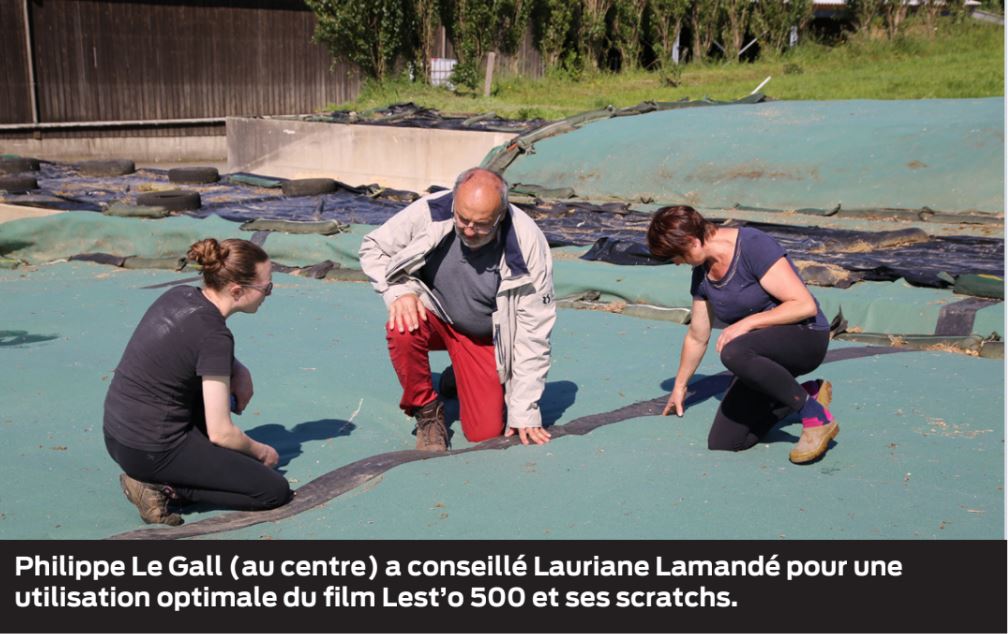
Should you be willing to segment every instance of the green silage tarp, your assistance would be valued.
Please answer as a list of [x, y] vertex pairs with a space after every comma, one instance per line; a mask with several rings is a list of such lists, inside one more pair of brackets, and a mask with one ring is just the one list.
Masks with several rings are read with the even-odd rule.
[[[818, 300], [825, 315], [831, 321], [841, 310], [849, 328], [871, 333], [934, 335], [942, 308], [965, 298], [948, 290], [914, 287], [902, 280], [894, 282], [862, 282], [846, 289], [817, 287], [810, 287], [810, 291]], [[674, 308], [689, 308], [693, 302], [690, 294], [691, 268], [687, 266], [622, 266], [599, 262], [588, 262], [570, 259], [571, 248], [564, 248], [564, 257], [557, 257], [554, 261], [556, 296], [560, 298], [579, 296], [589, 291], [599, 291], [601, 301], [620, 301]], [[997, 303], [977, 311], [973, 332], [985, 337], [993, 332], [1004, 334], [1004, 303]]]
[[601, 120], [535, 144], [534, 153], [520, 155], [504, 173], [510, 183], [532, 183], [549, 188], [572, 187], [581, 198], [596, 200], [612, 197], [668, 203], [685, 203], [704, 208], [729, 208], [737, 204], [770, 209], [832, 208], [928, 208], [950, 212], [972, 210], [995, 212], [1004, 211], [1004, 98], [895, 101], [770, 102], [714, 108], [692, 108]]
[[[37, 264], [63, 259], [76, 254], [100, 252], [116, 255], [161, 258], [184, 256], [191, 243], [206, 237], [250, 239], [252, 233], [240, 230], [237, 224], [215, 217], [204, 219], [177, 217], [155, 221], [124, 218], [111, 218], [89, 213], [70, 213], [47, 217], [24, 219], [0, 224], [0, 255]], [[850, 329], [885, 334], [934, 334], [942, 307], [965, 298], [947, 290], [914, 287], [901, 280], [894, 282], [862, 282], [847, 289], [810, 287], [830, 320], [842, 310]], [[692, 301], [689, 291], [691, 269], [686, 266], [624, 266], [580, 260], [584, 247], [554, 248], [554, 282], [557, 299], [580, 296], [589, 291], [599, 292], [601, 301], [621, 301], [631, 304], [646, 304], [669, 308], [690, 308]], [[271, 233], [263, 245], [274, 261], [290, 266], [307, 266], [330, 260], [346, 268], [359, 268], [358, 253], [362, 237], [375, 227], [368, 225], [351, 225], [351, 232], [329, 236]], [[977, 311], [973, 332], [982, 336], [1004, 332], [1004, 304], [998, 303]]]
[[[107, 217], [97, 214], [80, 212], [37, 218], [28, 218], [0, 224], [0, 255], [20, 259], [32, 264], [48, 262], [84, 253], [107, 253], [119, 256], [138, 256], [150, 258], [184, 256], [191, 244], [206, 237], [251, 239], [254, 233], [241, 230], [238, 224], [214, 216], [202, 219], [181, 216], [158, 220]], [[374, 228], [366, 225], [353, 225], [349, 233], [330, 236], [271, 233], [263, 246], [276, 262], [290, 266], [306, 266], [329, 260], [344, 266], [355, 266], [362, 236]]]
[[[226, 539], [507, 539], [674, 538], [793, 539], [1001, 539], [1004, 533], [1004, 363], [939, 352], [905, 352], [829, 362], [816, 372], [834, 382], [834, 412], [843, 430], [823, 461], [798, 468], [786, 458], [801, 429], [794, 417], [748, 452], [710, 452], [706, 434], [719, 403], [718, 394], [689, 406], [684, 418], [643, 416], [600, 427], [585, 435], [559, 437], [547, 445], [441, 456], [398, 466], [336, 498], [296, 516], [210, 537]], [[128, 271], [79, 261], [0, 272], [0, 382], [16, 393], [0, 412], [0, 534], [9, 539], [95, 539], [145, 527], [117, 485], [119, 470], [105, 450], [101, 431], [102, 405], [112, 371], [138, 320], [161, 290], [146, 287], [186, 278], [167, 271]], [[285, 476], [295, 489], [355, 461], [413, 447], [412, 424], [398, 408], [400, 389], [381, 334], [387, 310], [368, 287], [276, 275], [276, 290], [256, 315], [235, 315], [228, 323], [235, 335], [236, 353], [255, 375], [255, 399], [236, 423], [255, 438], [277, 447]], [[676, 324], [638, 320], [603, 312], [560, 310], [553, 336], [553, 361], [543, 402], [543, 419], [557, 426], [668, 394], [686, 329]], [[697, 381], [725, 370], [711, 348], [698, 368]], [[219, 509], [189, 508], [186, 525], [223, 513]], [[451, 405], [455, 449], [467, 448]], [[449, 362], [442, 351], [431, 360], [435, 373]], [[832, 341], [832, 352], [861, 347]]]

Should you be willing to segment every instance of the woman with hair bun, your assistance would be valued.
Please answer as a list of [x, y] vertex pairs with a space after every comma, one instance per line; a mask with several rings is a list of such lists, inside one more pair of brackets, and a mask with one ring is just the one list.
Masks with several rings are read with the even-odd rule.
[[817, 380], [799, 384], [794, 378], [814, 371], [824, 361], [829, 341], [829, 323], [782, 247], [770, 236], [752, 227], [717, 227], [689, 206], [670, 206], [657, 210], [646, 235], [652, 255], [673, 263], [692, 265], [692, 317], [684, 340], [674, 387], [662, 414], [683, 415], [687, 385], [705, 354], [715, 317], [725, 325], [715, 345], [725, 367], [735, 375], [723, 399], [709, 433], [708, 445], [711, 450], [739, 451], [752, 447], [778, 422], [792, 413], [798, 413], [803, 423], [802, 435], [788, 457], [800, 465], [820, 458], [840, 429], [827, 408], [833, 393], [828, 381]]
[[175, 286], [160, 296], [146, 312], [132, 336], [115, 371], [105, 401], [103, 429], [108, 452], [125, 472], [119, 477], [124, 494], [137, 507], [144, 522], [178, 525], [183, 521], [179, 514], [169, 511], [169, 503], [201, 502], [220, 507], [253, 510], [274, 508], [287, 502], [291, 495], [287, 480], [274, 469], [279, 459], [276, 449], [247, 437], [231, 420], [231, 412], [241, 414], [254, 394], [250, 371], [234, 357], [234, 339], [224, 320], [236, 313], [255, 313], [272, 290], [271, 263], [265, 251], [253, 243], [237, 239], [218, 241], [210, 238], [192, 244], [187, 257], [202, 266], [203, 288]]

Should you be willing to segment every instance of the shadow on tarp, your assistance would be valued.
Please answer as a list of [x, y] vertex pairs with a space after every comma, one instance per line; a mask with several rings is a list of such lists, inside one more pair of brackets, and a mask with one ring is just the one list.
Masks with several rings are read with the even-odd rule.
[[52, 335], [32, 334], [22, 330], [0, 330], [0, 347], [7, 347], [24, 346], [57, 339], [59, 335]]
[[20, 250], [29, 248], [34, 246], [36, 242], [13, 239], [11, 240], [6, 240], [0, 236], [0, 255], [5, 256], [9, 254]]
[[[713, 397], [720, 401], [734, 377], [728, 371], [712, 375], [705, 375], [698, 373], [693, 376], [688, 387], [687, 396], [684, 402], [684, 407], [694, 406]], [[671, 392], [675, 382], [675, 377], [671, 377], [660, 384], [662, 389], [667, 392]]]
[[[732, 374], [726, 371], [713, 375], [696, 374], [691, 381], [684, 404], [686, 408], [696, 405], [713, 397], [721, 402], [734, 377]], [[798, 441], [799, 437], [786, 431], [782, 428], [798, 420], [794, 415], [789, 415], [776, 424], [760, 439], [761, 443], [769, 444], [773, 443], [784, 442], [792, 444]], [[675, 378], [673, 377], [661, 382], [661, 389], [670, 392], [674, 386]], [[833, 447], [836, 443], [831, 441], [829, 446]]]
[[302, 445], [306, 442], [332, 439], [338, 437], [348, 436], [356, 429], [356, 425], [348, 421], [337, 419], [322, 419], [300, 423], [289, 430], [281, 424], [266, 424], [251, 429], [246, 432], [250, 438], [271, 446], [277, 450], [280, 459], [277, 467], [283, 472], [283, 468], [303, 453]]
[[[560, 420], [567, 409], [575, 403], [578, 387], [576, 383], [564, 380], [547, 382], [542, 396], [539, 403], [543, 427], [550, 427]], [[455, 434], [451, 424], [459, 420], [459, 403], [457, 398], [445, 400], [445, 412], [446, 422], [449, 427], [449, 439]], [[434, 385], [438, 385], [440, 381], [440, 373], [432, 373], [432, 378]]]

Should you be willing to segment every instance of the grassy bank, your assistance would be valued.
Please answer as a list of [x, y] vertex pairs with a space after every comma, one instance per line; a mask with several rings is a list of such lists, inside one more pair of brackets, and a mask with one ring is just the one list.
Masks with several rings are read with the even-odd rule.
[[669, 86], [657, 72], [637, 71], [614, 74], [584, 74], [580, 77], [555, 76], [534, 80], [515, 77], [499, 79], [490, 98], [470, 93], [457, 94], [444, 89], [401, 81], [367, 85], [357, 100], [337, 107], [361, 111], [407, 100], [448, 113], [495, 112], [504, 117], [555, 119], [608, 105], [627, 106], [646, 100], [667, 101], [690, 98], [736, 99], [749, 93], [769, 75], [773, 78], [762, 91], [776, 99], [797, 100], [956, 98], [1004, 95], [1004, 28], [970, 20], [963, 24], [942, 23], [938, 32], [928, 35], [917, 25], [896, 40], [862, 37], [854, 38], [842, 45], [830, 47], [811, 42], [804, 43], [784, 55], [741, 64], [684, 64], [678, 87]]

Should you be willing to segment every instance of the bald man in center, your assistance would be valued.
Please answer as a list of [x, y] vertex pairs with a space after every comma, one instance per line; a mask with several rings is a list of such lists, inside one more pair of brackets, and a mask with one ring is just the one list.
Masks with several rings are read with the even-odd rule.
[[425, 196], [412, 203], [364, 238], [360, 251], [361, 267], [389, 309], [385, 330], [391, 362], [403, 389], [400, 408], [416, 420], [416, 449], [435, 452], [447, 451], [449, 445], [442, 398], [433, 387], [429, 357], [431, 350], [446, 350], [451, 360], [459, 402], [462, 432], [469, 441], [476, 442], [502, 435], [518, 435], [523, 444], [545, 444], [551, 436], [543, 427], [539, 406], [551, 360], [550, 336], [556, 318], [551, 256], [547, 240], [531, 218], [508, 201], [508, 184], [497, 173], [474, 167], [459, 175], [452, 190]]

